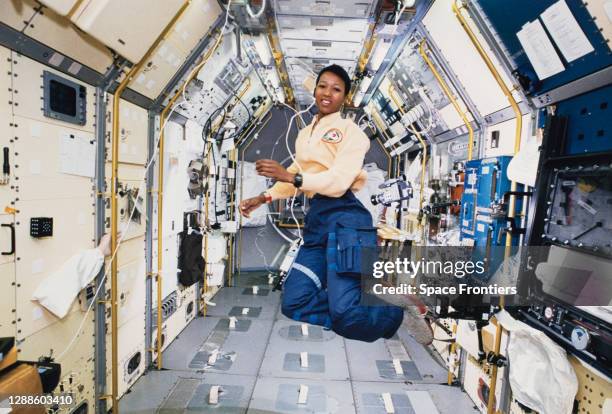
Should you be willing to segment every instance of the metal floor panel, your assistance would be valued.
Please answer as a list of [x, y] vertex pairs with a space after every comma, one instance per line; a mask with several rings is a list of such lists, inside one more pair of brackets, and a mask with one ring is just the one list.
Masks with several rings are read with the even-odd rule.
[[206, 317], [198, 317], [192, 321], [168, 347], [163, 353], [162, 364], [165, 369], [176, 370], [189, 370], [188, 365], [195, 353], [213, 330], [218, 322], [220, 318]]
[[[260, 372], [261, 376], [281, 378], [302, 378], [332, 380], [349, 380], [349, 375], [343, 339], [335, 334], [322, 344], [321, 341], [297, 341], [286, 336], [288, 327], [302, 324], [289, 321], [276, 321], [273, 329]], [[309, 356], [309, 368], [303, 368], [299, 365], [301, 352], [307, 352]]]
[[[192, 413], [196, 412], [266, 414], [286, 413], [351, 414], [386, 414], [381, 394], [389, 393], [397, 414], [434, 414], [477, 413], [469, 397], [458, 388], [445, 386], [447, 371], [402, 328], [394, 338], [370, 343], [348, 340], [318, 326], [308, 325], [308, 336], [303, 335], [302, 323], [288, 319], [280, 313], [280, 294], [269, 291], [261, 295], [244, 294], [246, 285], [221, 289], [213, 300], [218, 306], [209, 308], [209, 315], [192, 321], [164, 353], [164, 371], [152, 370], [142, 377], [120, 401], [121, 413]], [[207, 401], [210, 390], [215, 384], [221, 387], [219, 404], [213, 406]], [[298, 404], [299, 385], [308, 385], [308, 398], [305, 404]], [[405, 375], [397, 376], [392, 358], [399, 359]], [[300, 352], [308, 352], [308, 368], [301, 367]], [[236, 328], [229, 329], [229, 316], [232, 312], [237, 318]], [[209, 355], [219, 347], [215, 364], [209, 366]], [[241, 307], [250, 307], [249, 315], [242, 315]], [[259, 293], [267, 289], [260, 285]]]
[[[199, 412], [206, 413], [241, 414], [246, 413], [256, 380], [255, 377], [233, 375], [215, 374], [207, 374], [199, 381], [198, 385], [186, 406], [186, 413], [194, 413]], [[210, 391], [213, 386], [219, 386], [219, 395], [217, 404], [211, 404], [209, 399]]]
[[[212, 372], [240, 375], [256, 375], [263, 359], [273, 321], [269, 320], [238, 320], [235, 330], [227, 329], [229, 318], [206, 317], [197, 319], [187, 327], [181, 336], [169, 346], [164, 355], [163, 364], [164, 368], [179, 371]], [[209, 357], [214, 348], [220, 350], [215, 365], [208, 366]], [[248, 329], [239, 329], [244, 325], [248, 325]]]
[[128, 393], [123, 396], [119, 402], [119, 408], [121, 413], [128, 414], [148, 414], [156, 412], [157, 408], [162, 406], [166, 396], [171, 392], [180, 378], [190, 378], [201, 379], [201, 375], [168, 370], [156, 371], [158, 370], [150, 370], [138, 380]]
[[393, 367], [393, 359], [383, 338], [371, 343], [345, 339], [344, 340], [347, 352], [350, 373], [352, 381], [378, 381], [391, 382], [420, 381], [424, 378], [420, 373], [411, 357], [409, 359], [401, 361], [404, 368], [404, 375], [397, 375]]
[[[259, 377], [257, 381], [249, 407], [248, 414], [297, 413], [328, 414], [346, 414], [355, 413], [350, 382], [343, 381], [327, 381], [299, 379]], [[308, 396], [305, 404], [298, 404], [298, 400], [300, 385], [306, 385], [308, 389]]]
[[421, 345], [415, 341], [405, 328], [401, 327], [396, 334], [404, 345], [408, 353], [411, 357], [422, 376], [424, 382], [433, 383], [446, 383], [448, 372], [446, 368], [440, 365], [429, 352], [427, 348]]
[[258, 319], [269, 320], [274, 320], [278, 310], [280, 302], [280, 291], [272, 292], [267, 286], [261, 287], [260, 291], [269, 290], [267, 295], [262, 295], [244, 294], [245, 287], [229, 287], [223, 288], [211, 299], [217, 306], [209, 306], [207, 316], [227, 317], [233, 312], [235, 313], [237, 309], [247, 308], [261, 308], [260, 312], [257, 316]]
[[[460, 388], [434, 384], [413, 384], [370, 382], [352, 382], [357, 414], [386, 414], [382, 397], [382, 393], [390, 393], [395, 410], [395, 414], [463, 414], [478, 413], [469, 397]], [[432, 402], [436, 409], [432, 408]]]
[[[249, 330], [245, 332], [240, 332], [230, 331], [221, 349], [221, 354], [230, 356], [233, 360], [231, 367], [223, 372], [236, 375], [257, 375], [266, 351], [268, 338], [273, 325], [273, 321], [267, 320], [252, 320]], [[207, 372], [217, 372], [220, 370], [215, 366], [206, 369]]]
[[254, 285], [261, 287], [271, 288], [273, 285], [269, 285], [268, 272], [243, 272], [238, 276], [233, 277], [233, 283], [235, 287], [250, 287]]

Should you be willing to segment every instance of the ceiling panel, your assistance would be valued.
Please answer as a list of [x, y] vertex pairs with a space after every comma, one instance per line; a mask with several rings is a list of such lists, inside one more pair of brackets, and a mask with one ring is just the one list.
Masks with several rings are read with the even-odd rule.
[[318, 58], [333, 59], [354, 60], [359, 56], [361, 49], [361, 43], [305, 40], [291, 39], [283, 39], [281, 43], [286, 56], [291, 57], [303, 57]]
[[374, 1], [370, 0], [318, 0], [314, 1], [310, 0], [275, 0], [275, 9], [278, 14], [309, 15], [329, 16], [342, 17], [363, 18], [368, 16], [374, 5]]
[[290, 16], [280, 15], [278, 18], [278, 27], [280, 39], [300, 39], [321, 40], [344, 41], [354, 42], [358, 43], [362, 42], [367, 33], [368, 23], [367, 19], [356, 19], [325, 17], [299, 16]]

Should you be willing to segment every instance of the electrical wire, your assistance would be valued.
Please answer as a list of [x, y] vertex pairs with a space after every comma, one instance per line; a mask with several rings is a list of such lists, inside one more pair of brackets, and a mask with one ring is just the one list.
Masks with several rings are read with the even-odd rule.
[[[288, 105], [287, 106], [292, 109], [295, 113], [290, 119], [285, 138], [286, 147], [289, 154], [292, 160], [297, 166], [300, 173], [304, 170], [296, 159], [291, 150], [289, 146], [289, 134], [294, 119], [304, 113], [309, 111], [315, 104], [316, 101], [313, 101], [310, 106], [303, 110], [298, 112], [298, 111]], [[298, 238], [302, 238], [301, 228], [297, 219], [295, 215], [294, 209], [294, 205], [296, 197], [297, 197], [298, 189], [296, 188], [293, 196], [291, 201], [290, 208], [291, 215], [296, 225], [298, 233]]]
[[[71, 349], [82, 330], [85, 322], [99, 294], [101, 289], [105, 284], [105, 282], [112, 267], [109, 265], [103, 275], [96, 290], [75, 334], [69, 342], [65, 349], [57, 356], [57, 361], [61, 361], [68, 351]], [[145, 190], [143, 187], [145, 184], [148, 171], [152, 165], [158, 154], [159, 148], [159, 140], [161, 136], [161, 131], [164, 131], [171, 116], [179, 105], [187, 101], [184, 100], [174, 105], [160, 130], [155, 147], [154, 152], [151, 157], [145, 168], [143, 176], [139, 184], [138, 190], [138, 194], [143, 194]], [[127, 226], [121, 231], [121, 235], [113, 252], [110, 259], [109, 264], [115, 260], [119, 248], [129, 231], [133, 216], [136, 210], [137, 204], [136, 202], [131, 211], [127, 222]]]
[[[166, 128], [171, 117], [179, 106], [188, 102], [185, 96], [187, 82], [185, 82], [181, 90], [182, 100], [174, 104], [169, 113], [160, 127], [160, 133], [154, 146], [154, 151], [145, 167], [142, 179], [140, 180], [138, 193], [143, 195], [147, 174], [157, 156], [158, 156], [160, 139]], [[75, 333], [64, 350], [57, 356], [57, 361], [61, 361], [66, 354], [72, 347], [81, 333], [84, 325], [88, 317], [105, 282], [112, 267], [108, 266], [105, 271], [86, 311]], [[130, 213], [127, 224], [120, 237], [110, 259], [109, 264], [115, 260], [119, 248], [128, 233], [137, 204], [135, 203]], [[229, 21], [229, 10], [232, 0], [228, 0], [224, 25], [218, 38], [215, 44], [211, 50], [215, 50], [223, 37], [223, 33]], [[196, 65], [189, 73], [186, 79], [189, 79], [206, 64], [207, 60], [203, 60], [200, 64]], [[118, 116], [118, 114], [113, 114], [113, 116]]]
[[262, 4], [258, 12], [256, 13], [253, 12], [250, 6], [250, 2], [247, 2], [246, 7], [247, 12], [251, 18], [259, 18], [263, 13], [266, 7], [266, 0], [263, 0]]

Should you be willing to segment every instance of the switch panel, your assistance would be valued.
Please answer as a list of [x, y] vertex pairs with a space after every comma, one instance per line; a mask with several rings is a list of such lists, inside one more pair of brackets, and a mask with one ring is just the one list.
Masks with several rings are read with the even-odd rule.
[[53, 218], [49, 217], [32, 217], [30, 220], [30, 236], [35, 238], [50, 237], [53, 235]]

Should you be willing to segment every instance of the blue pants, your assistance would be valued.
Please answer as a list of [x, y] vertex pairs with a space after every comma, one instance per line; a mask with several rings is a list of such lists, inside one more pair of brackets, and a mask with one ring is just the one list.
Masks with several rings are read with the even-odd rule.
[[348, 227], [360, 227], [373, 226], [370, 214], [349, 190], [344, 196], [337, 198], [333, 198], [317, 195], [311, 200], [310, 209], [305, 219], [304, 242], [283, 285], [282, 313], [292, 319], [329, 328], [343, 337], [370, 342], [383, 338], [391, 338], [402, 323], [403, 309], [395, 306], [360, 306], [361, 292], [360, 274], [340, 274], [336, 272], [336, 247], [335, 228], [338, 223]]

